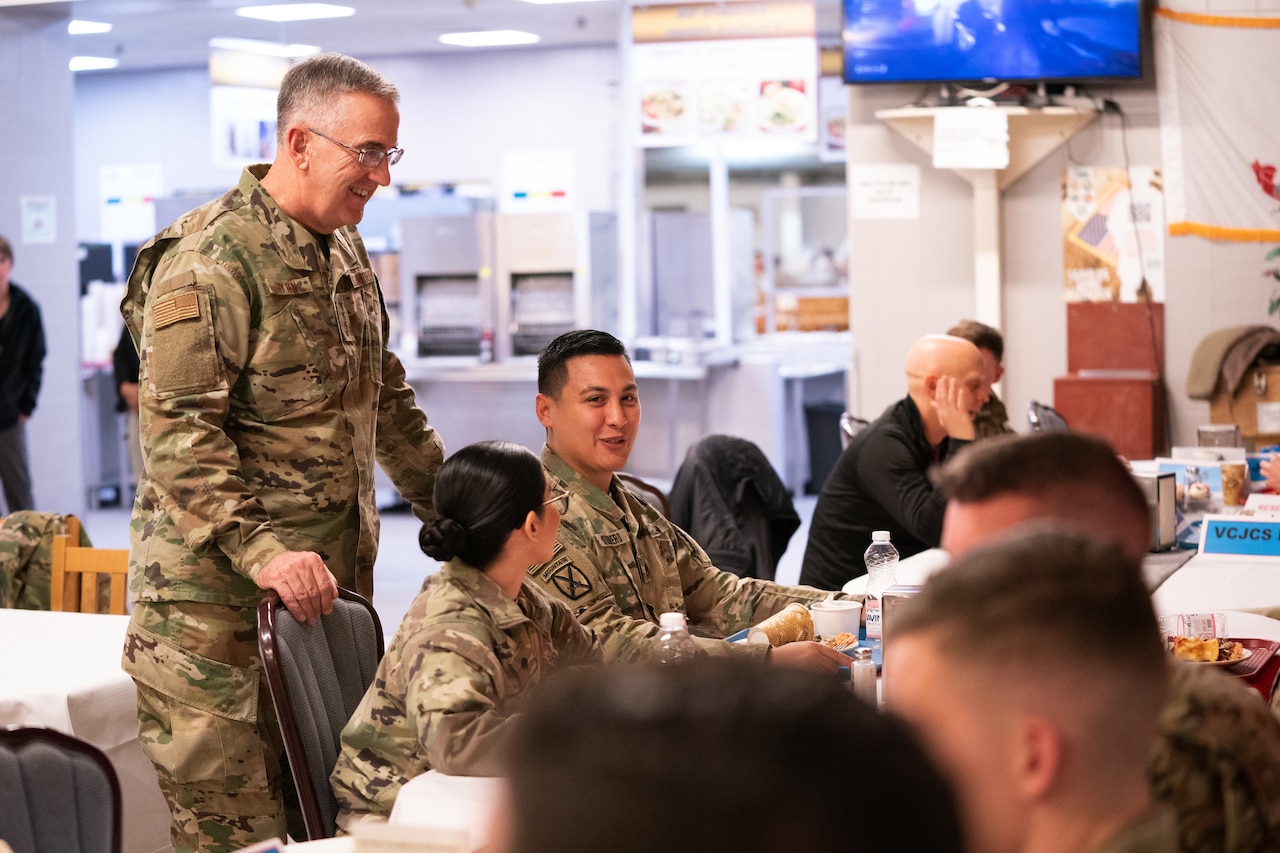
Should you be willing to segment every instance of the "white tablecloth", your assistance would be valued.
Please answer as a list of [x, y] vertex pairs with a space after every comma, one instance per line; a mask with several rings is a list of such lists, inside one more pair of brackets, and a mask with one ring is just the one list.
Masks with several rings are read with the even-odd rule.
[[123, 840], [125, 853], [155, 853], [172, 849], [169, 843], [169, 815], [152, 768], [137, 739], [136, 693], [133, 682], [119, 667], [128, 617], [0, 609], [0, 646], [6, 650], [0, 657], [0, 726], [47, 726], [92, 742], [108, 756], [119, 778], [123, 797]]
[[504, 780], [492, 777], [449, 776], [432, 770], [413, 779], [400, 789], [389, 820], [391, 824], [435, 829], [454, 830], [464, 829], [469, 832], [473, 851], [482, 848], [488, 841], [493, 811], [501, 792]]
[[1280, 558], [1246, 559], [1197, 554], [1168, 578], [1154, 593], [1153, 598], [1158, 613], [1206, 612], [1228, 610], [1246, 611], [1280, 617]]

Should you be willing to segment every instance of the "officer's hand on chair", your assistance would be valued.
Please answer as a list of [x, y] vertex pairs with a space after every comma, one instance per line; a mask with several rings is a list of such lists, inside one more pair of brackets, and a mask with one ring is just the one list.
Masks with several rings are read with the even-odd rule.
[[337, 594], [336, 580], [317, 553], [311, 552], [284, 552], [271, 560], [258, 573], [255, 581], [260, 588], [276, 590], [290, 613], [296, 620], [312, 624], [318, 621], [321, 616], [332, 612], [332, 603]]

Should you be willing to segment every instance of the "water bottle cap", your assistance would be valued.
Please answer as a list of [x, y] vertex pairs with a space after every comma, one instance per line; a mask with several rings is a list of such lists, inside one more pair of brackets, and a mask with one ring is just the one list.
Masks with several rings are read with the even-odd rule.
[[890, 541], [890, 531], [884, 530], [874, 531], [872, 536], [873, 542]]
[[686, 629], [687, 625], [684, 613], [675, 611], [670, 612], [665, 612], [660, 615], [660, 624], [662, 628], [675, 628]]

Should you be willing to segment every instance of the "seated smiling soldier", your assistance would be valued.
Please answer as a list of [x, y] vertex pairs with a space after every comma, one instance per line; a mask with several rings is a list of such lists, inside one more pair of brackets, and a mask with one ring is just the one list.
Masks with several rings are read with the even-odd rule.
[[808, 603], [825, 599], [827, 592], [735, 576], [716, 568], [692, 538], [623, 486], [614, 474], [626, 465], [639, 427], [641, 408], [634, 375], [623, 343], [605, 332], [582, 330], [562, 334], [546, 347], [539, 359], [536, 413], [548, 436], [541, 458], [552, 486], [570, 491], [569, 506], [562, 519], [552, 560], [529, 569], [531, 579], [568, 604], [580, 621], [598, 633], [608, 662], [629, 662], [652, 656], [661, 612], [684, 611], [702, 649], [715, 654], [768, 655], [772, 661], [808, 666], [834, 673], [849, 658], [820, 643], [793, 643], [773, 649], [762, 645], [728, 644], [719, 639], [746, 628], [795, 602]]

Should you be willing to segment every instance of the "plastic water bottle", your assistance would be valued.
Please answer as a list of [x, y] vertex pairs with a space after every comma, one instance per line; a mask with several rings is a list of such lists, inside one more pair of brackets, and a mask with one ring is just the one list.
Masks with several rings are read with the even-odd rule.
[[701, 651], [689, 633], [684, 613], [678, 612], [665, 612], [660, 615], [660, 630], [657, 637], [659, 662], [665, 664], [687, 663], [700, 655]]
[[899, 560], [899, 554], [891, 542], [889, 531], [873, 531], [872, 543], [864, 553], [864, 560], [868, 574], [864, 607], [866, 618], [866, 636], [871, 649], [881, 649], [882, 641], [882, 623], [881, 598], [884, 591], [896, 583], [896, 567]]

